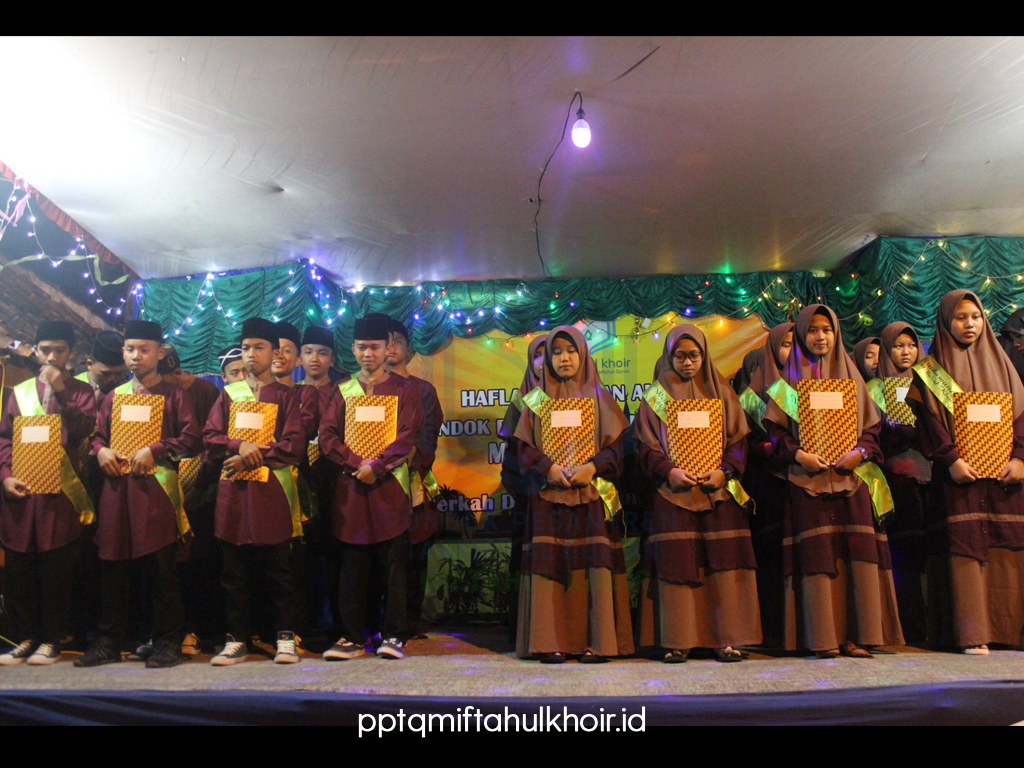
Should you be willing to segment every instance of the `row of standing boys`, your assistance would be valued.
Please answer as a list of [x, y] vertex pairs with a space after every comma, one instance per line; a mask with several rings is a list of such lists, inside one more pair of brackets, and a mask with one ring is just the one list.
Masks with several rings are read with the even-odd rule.
[[[245, 661], [254, 631], [276, 648], [275, 662], [298, 662], [297, 632], [316, 623], [340, 629], [341, 638], [323, 656], [331, 661], [363, 655], [365, 634], [380, 633], [377, 656], [402, 659], [406, 642], [418, 629], [428, 549], [437, 525], [429, 501], [437, 488], [431, 471], [442, 414], [435, 389], [406, 369], [412, 355], [405, 326], [379, 313], [356, 321], [353, 350], [361, 369], [356, 377], [331, 380], [335, 343], [330, 329], [311, 327], [302, 336], [293, 325], [253, 318], [242, 324], [238, 345], [220, 353], [225, 389], [183, 371], [157, 322], [129, 321], [123, 336], [105, 331], [93, 347], [88, 375], [73, 379], [66, 370], [75, 353], [74, 327], [63, 321], [42, 321], [35, 338], [39, 375], [15, 387], [0, 421], [0, 479], [3, 483], [0, 540], [5, 552], [5, 603], [13, 621], [17, 645], [0, 656], [0, 665], [56, 663], [73, 624], [93, 638], [74, 665], [87, 667], [121, 661], [126, 643], [149, 668], [175, 666], [204, 645], [216, 644], [215, 667]], [[33, 492], [33, 469], [14, 471], [16, 444], [28, 440], [25, 427], [55, 415], [59, 423], [60, 493]], [[376, 457], [357, 456], [349, 447], [346, 430], [377, 427], [345, 412], [353, 397], [389, 404], [393, 435]], [[248, 403], [266, 404], [254, 410], [271, 418], [265, 443], [233, 438], [236, 417]], [[125, 456], [112, 449], [112, 435], [159, 423], [159, 439]], [[132, 624], [146, 626], [150, 640], [135, 647]], [[329, 571], [338, 588], [336, 602], [323, 592]], [[307, 378], [297, 383], [292, 374], [300, 359]], [[95, 605], [94, 617], [80, 608]], [[375, 423], [376, 408], [365, 409]]]
[[[958, 289], [940, 300], [929, 356], [909, 323], [894, 323], [847, 354], [836, 314], [824, 304], [807, 305], [793, 321], [773, 328], [731, 384], [716, 370], [705, 336], [695, 325], [678, 325], [667, 336], [652, 384], [631, 426], [604, 386], [581, 333], [564, 326], [532, 340], [527, 371], [503, 425], [507, 447], [502, 481], [530, 506], [525, 528], [513, 542], [513, 559], [521, 569], [516, 639], [518, 655], [548, 663], [594, 663], [647, 651], [667, 663], [683, 663], [698, 648], [724, 663], [746, 659], [742, 647], [762, 644], [812, 652], [816, 658], [869, 657], [904, 642], [899, 601], [915, 639], [971, 655], [986, 655], [990, 643], [1019, 648], [1024, 639], [1024, 388], [1005, 348], [1024, 346], [1021, 312], [1009, 321], [1010, 343], [995, 336], [978, 295]], [[852, 381], [856, 400], [856, 445], [831, 463], [803, 446], [795, 403], [800, 381], [828, 390], [827, 380]], [[1002, 393], [1012, 436], [993, 476], [983, 478], [959, 452], [952, 392]], [[678, 412], [694, 400], [721, 402], [721, 466], [698, 474], [685, 471], [670, 459]], [[550, 402], [574, 397], [572, 407], [593, 415], [595, 446], [584, 466], [560, 466], [545, 454]], [[642, 494], [640, 590], [631, 613], [622, 537], [622, 515], [615, 490], [633, 446]], [[889, 379], [895, 379], [896, 407], [880, 393]]]

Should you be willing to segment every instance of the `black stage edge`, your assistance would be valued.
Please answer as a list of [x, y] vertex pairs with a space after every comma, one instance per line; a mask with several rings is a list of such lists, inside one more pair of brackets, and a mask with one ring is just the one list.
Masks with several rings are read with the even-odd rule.
[[[7, 691], [0, 693], [0, 725], [74, 725], [97, 724], [122, 725], [360, 725], [360, 715], [431, 713], [456, 715], [471, 706], [487, 714], [528, 716], [530, 724], [540, 708], [558, 715], [565, 709], [578, 716], [598, 712], [638, 714], [645, 707], [644, 726], [677, 725], [1005, 725], [1024, 720], [1024, 680], [1013, 680], [775, 693], [636, 697], [522, 698], [481, 698], [389, 697], [309, 692], [115, 691]], [[364, 728], [376, 722], [364, 716]], [[475, 718], [470, 725], [470, 732], [476, 731]]]

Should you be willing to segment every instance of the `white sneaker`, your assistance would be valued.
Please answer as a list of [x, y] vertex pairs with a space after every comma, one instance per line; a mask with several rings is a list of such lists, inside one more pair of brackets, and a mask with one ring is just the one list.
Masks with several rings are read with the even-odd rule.
[[962, 653], [966, 655], [989, 655], [989, 649], [987, 645], [981, 645], [962, 648]]
[[51, 665], [60, 660], [61, 654], [60, 648], [53, 644], [44, 643], [39, 646], [32, 655], [28, 658], [27, 663], [30, 665]]
[[8, 651], [0, 655], [0, 665], [7, 666], [22, 664], [30, 657], [35, 646], [34, 641], [30, 640], [26, 640]]
[[232, 635], [228, 634], [226, 638], [227, 641], [222, 651], [211, 659], [211, 665], [216, 666], [227, 666], [246, 661], [247, 657], [247, 649], [245, 643], [235, 641]]
[[274, 659], [275, 663], [283, 664], [288, 663], [297, 663], [300, 659], [296, 649], [296, 644], [295, 633], [288, 631], [283, 631], [278, 633], [276, 647], [277, 651]]
[[385, 658], [389, 658], [399, 660], [405, 657], [403, 649], [404, 645], [399, 639], [393, 637], [385, 639], [377, 650], [377, 656]]

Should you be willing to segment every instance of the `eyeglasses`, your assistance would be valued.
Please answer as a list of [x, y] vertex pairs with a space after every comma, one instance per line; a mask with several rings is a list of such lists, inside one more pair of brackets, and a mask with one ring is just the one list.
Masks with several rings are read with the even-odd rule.
[[673, 354], [673, 360], [681, 362], [685, 360], [689, 360], [694, 363], [700, 363], [702, 359], [702, 353], [699, 351], [695, 351], [688, 354], [683, 352], [677, 352]]

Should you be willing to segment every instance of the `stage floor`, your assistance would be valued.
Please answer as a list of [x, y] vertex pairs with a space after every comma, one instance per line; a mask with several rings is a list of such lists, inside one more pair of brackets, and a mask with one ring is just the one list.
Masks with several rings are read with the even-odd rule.
[[796, 656], [771, 657], [752, 650], [749, 661], [724, 665], [711, 659], [693, 659], [682, 665], [666, 665], [646, 659], [617, 660], [603, 665], [582, 665], [574, 661], [558, 666], [516, 659], [503, 629], [473, 628], [464, 630], [431, 632], [428, 639], [410, 642], [406, 660], [392, 661], [369, 656], [342, 662], [326, 662], [318, 655], [306, 654], [297, 665], [277, 665], [264, 653], [252, 653], [247, 662], [229, 667], [212, 667], [206, 654], [168, 670], [148, 670], [141, 662], [124, 662], [91, 669], [78, 669], [71, 662], [78, 655], [67, 651], [58, 664], [48, 667], [0, 667], [0, 691], [45, 691], [300, 691], [388, 697], [521, 698], [637, 697], [801, 692], [972, 682], [1024, 681], [1024, 651], [994, 651], [987, 657], [925, 651], [914, 647], [893, 648], [898, 653], [867, 659], [818, 660]]

